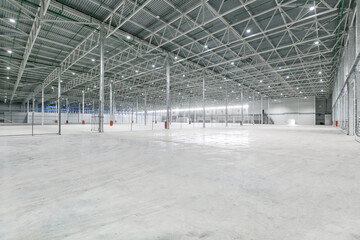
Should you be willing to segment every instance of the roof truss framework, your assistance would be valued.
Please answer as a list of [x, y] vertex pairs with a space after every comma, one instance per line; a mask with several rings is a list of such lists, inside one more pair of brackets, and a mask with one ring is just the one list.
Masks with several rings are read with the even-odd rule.
[[[51, 100], [57, 74], [61, 70], [65, 95], [74, 96], [84, 91], [93, 97], [97, 97], [97, 89], [99, 70], [99, 25], [104, 24], [106, 30], [105, 53], [105, 70], [106, 88], [112, 82], [114, 91], [119, 95], [118, 99], [133, 98], [142, 94], [146, 89], [148, 97], [162, 101], [166, 94], [161, 94], [165, 88], [165, 58], [169, 55], [172, 60], [171, 74], [172, 80], [172, 90], [182, 96], [200, 97], [202, 93], [202, 73], [205, 69], [207, 91], [207, 95], [215, 99], [222, 99], [225, 81], [230, 83], [229, 88], [236, 93], [240, 87], [251, 93], [274, 98], [300, 96], [314, 96], [325, 97], [329, 95], [335, 75], [335, 68], [345, 36], [347, 23], [352, 4], [351, 0], [345, 0], [343, 18], [338, 18], [342, 1], [330, 0], [313, 1], [309, 0], [273, 0], [261, 2], [252, 0], [227, 1], [209, 0], [196, 1], [143, 0], [129, 0], [117, 1], [89, 0], [87, 4], [74, 0], [62, 1], [29, 1], [10, 0], [0, 4], [0, 49], [4, 50], [0, 55], [0, 60], [10, 66], [12, 70], [0, 69], [0, 95], [11, 95], [11, 101], [26, 101], [34, 95], [38, 97], [43, 87]], [[16, 24], [9, 23], [9, 18], [16, 19]], [[8, 55], [5, 50], [12, 50], [12, 55]]]

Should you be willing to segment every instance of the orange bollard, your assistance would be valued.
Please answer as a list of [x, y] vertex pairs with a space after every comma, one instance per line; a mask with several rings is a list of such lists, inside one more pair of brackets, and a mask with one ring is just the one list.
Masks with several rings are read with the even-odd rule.
[[82, 124], [85, 124], [85, 122], [86, 121], [82, 120]]
[[110, 121], [110, 126], [113, 126], [113, 121]]

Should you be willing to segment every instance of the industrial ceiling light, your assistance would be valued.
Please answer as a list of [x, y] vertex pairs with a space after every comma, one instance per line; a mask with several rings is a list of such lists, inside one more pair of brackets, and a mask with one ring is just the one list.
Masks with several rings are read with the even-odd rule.
[[131, 36], [127, 35], [126, 37], [129, 41], [131, 38]]
[[306, 95], [304, 98], [305, 99], [307, 99]]
[[155, 65], [152, 65], [153, 68], [155, 68]]
[[282, 96], [283, 94], [284, 93], [279, 94]]
[[289, 79], [289, 76], [286, 76], [287, 79]]
[[91, 59], [92, 62], [95, 62], [95, 59]]
[[124, 75], [122, 75], [122, 78], [124, 78]]
[[323, 82], [323, 79], [320, 79], [320, 82]]
[[261, 83], [264, 81], [260, 80], [260, 84]]
[[6, 79], [9, 79], [9, 77], [6, 77]]
[[73, 73], [72, 71], [72, 75], [75, 75], [74, 71]]
[[136, 70], [135, 72], [138, 73], [140, 71]]
[[303, 91], [298, 92], [301, 94], [302, 92]]
[[7, 51], [10, 55], [12, 52], [11, 50], [7, 50]]
[[315, 6], [311, 6], [309, 10], [311, 11], [315, 10]]
[[247, 29], [246, 32], [249, 33], [251, 32], [251, 29]]
[[234, 62], [231, 62], [231, 65], [234, 65]]
[[205, 45], [204, 48], [207, 49], [208, 49], [208, 45]]
[[185, 74], [183, 74], [182, 77], [185, 77]]
[[318, 74], [322, 74], [321, 70], [320, 72], [319, 70]]
[[159, 19], [161, 17], [157, 15], [156, 18]]
[[282, 69], [282, 67], [279, 67], [279, 69]]
[[315, 41], [314, 45], [315, 43], [315, 45], [319, 45], [319, 41]]
[[322, 92], [325, 90], [321, 89], [321, 93]]
[[174, 59], [177, 60], [178, 58], [176, 55]]
[[11, 18], [8, 20], [12, 23], [15, 23], [16, 22], [15, 19]]
[[270, 88], [270, 85], [267, 87]]
[[12, 69], [10, 67], [6, 67], [7, 71], [8, 70]]

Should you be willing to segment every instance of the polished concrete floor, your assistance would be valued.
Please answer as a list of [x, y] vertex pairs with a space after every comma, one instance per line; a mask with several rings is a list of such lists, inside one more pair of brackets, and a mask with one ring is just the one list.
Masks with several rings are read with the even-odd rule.
[[198, 128], [146, 131], [115, 131], [102, 134], [92, 133], [84, 126], [64, 126], [64, 136], [49, 135], [10, 137], [0, 137], [0, 239], [13, 240], [33, 239], [40, 240], [50, 239], [149, 240], [226, 239], [249, 240], [327, 240], [360, 239], [360, 144], [332, 127], [270, 126], [235, 126], [227, 128]]

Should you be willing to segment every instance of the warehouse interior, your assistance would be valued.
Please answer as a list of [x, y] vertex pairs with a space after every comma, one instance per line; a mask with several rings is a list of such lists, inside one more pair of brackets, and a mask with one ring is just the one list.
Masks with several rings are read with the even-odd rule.
[[299, 239], [303, 240], [326, 239], [360, 239], [360, 174], [360, 55], [360, 0], [43, 0], [2, 0], [0, 7], [0, 239], [143, 239], [156, 240], [213, 239]]

